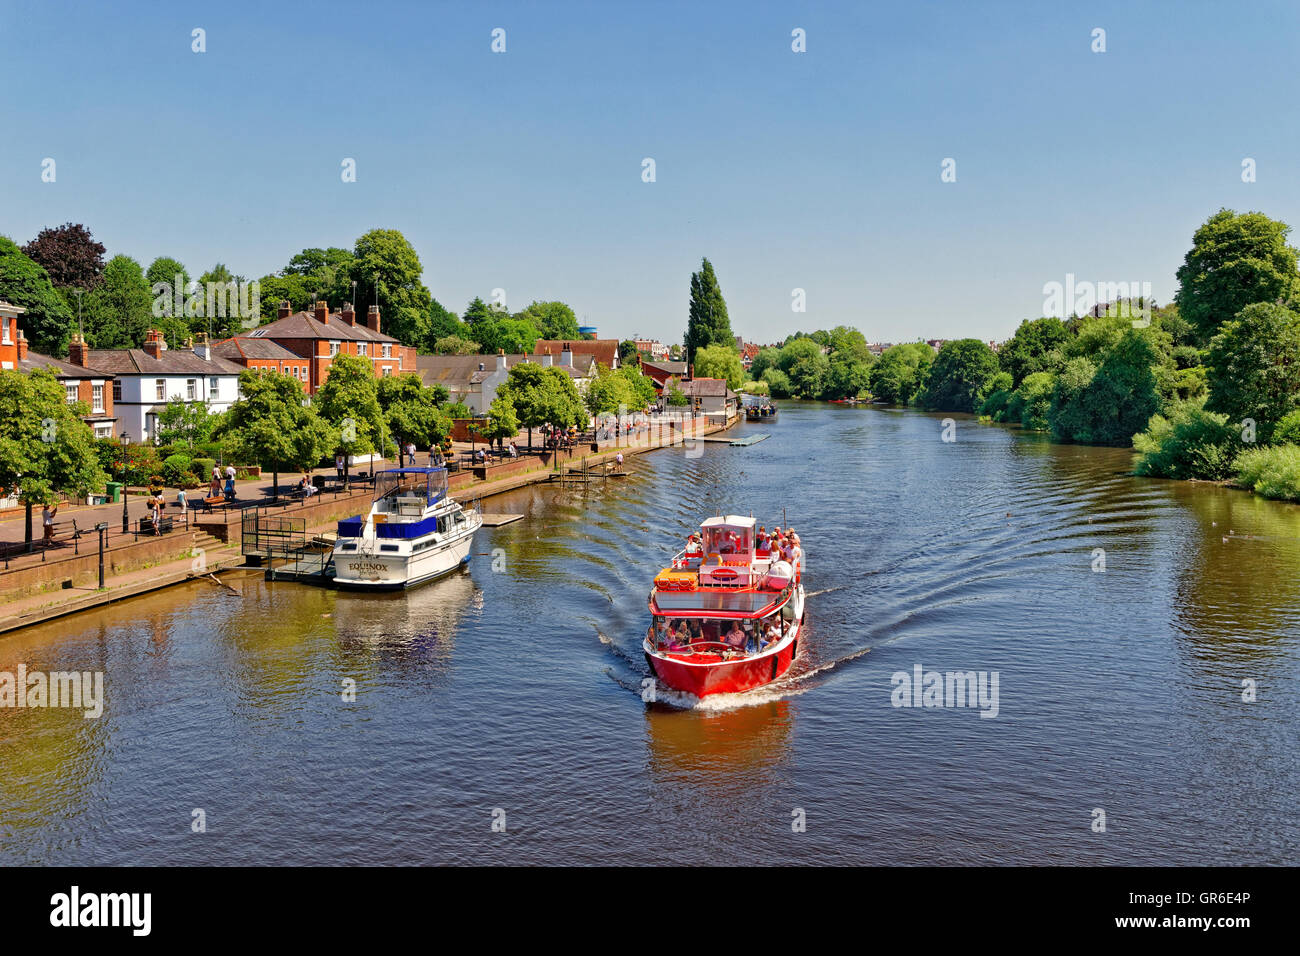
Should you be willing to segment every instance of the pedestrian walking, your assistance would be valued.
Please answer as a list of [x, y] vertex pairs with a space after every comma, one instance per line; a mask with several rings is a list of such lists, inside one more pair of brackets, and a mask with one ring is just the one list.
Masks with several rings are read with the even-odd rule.
[[54, 518], [57, 513], [58, 505], [52, 507], [47, 504], [43, 506], [42, 513], [43, 537], [44, 543], [47, 547], [52, 543], [54, 530]]

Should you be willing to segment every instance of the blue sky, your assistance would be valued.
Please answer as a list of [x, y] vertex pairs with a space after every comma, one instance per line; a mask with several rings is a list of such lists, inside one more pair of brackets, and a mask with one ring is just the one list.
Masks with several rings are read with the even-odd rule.
[[[302, 247], [351, 244], [370, 227], [399, 228], [417, 248], [431, 292], [453, 311], [500, 286], [513, 310], [533, 299], [563, 299], [604, 335], [682, 338], [690, 274], [707, 255], [716, 267], [736, 332], [755, 342], [846, 322], [876, 340], [1009, 335], [1021, 319], [1040, 315], [1047, 281], [1149, 281], [1157, 301], [1167, 302], [1194, 229], [1221, 205], [1300, 223], [1300, 72], [1296, 67], [1300, 5], [1284, 3], [564, 3], [131, 4], [1, 3], [0, 232], [23, 244], [46, 225], [83, 221], [112, 254], [179, 257], [195, 275], [219, 260], [250, 279], [282, 267]], [[57, 182], [40, 182], [43, 158], [57, 160]], [[357, 183], [340, 181], [344, 157], [357, 160]], [[791, 52], [791, 30], [806, 30], [807, 53]], [[642, 158], [655, 158], [657, 182], [641, 182]], [[791, 312], [792, 289], [806, 289], [807, 312]], [[191, 52], [193, 28], [206, 30], [207, 53]], [[955, 159], [957, 182], [940, 182], [941, 161]], [[492, 29], [506, 30], [506, 53], [490, 51]], [[1241, 161], [1256, 160], [1257, 182], [1242, 183]], [[1106, 53], [1091, 52], [1095, 27], [1106, 29]]]

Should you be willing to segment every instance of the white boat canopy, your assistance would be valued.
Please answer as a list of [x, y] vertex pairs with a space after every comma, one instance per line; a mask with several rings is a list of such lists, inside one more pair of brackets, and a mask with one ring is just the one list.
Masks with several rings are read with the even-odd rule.
[[725, 517], [720, 516], [709, 518], [702, 522], [701, 528], [715, 528], [722, 527], [738, 529], [753, 529], [756, 523], [755, 518], [735, 515], [729, 515]]

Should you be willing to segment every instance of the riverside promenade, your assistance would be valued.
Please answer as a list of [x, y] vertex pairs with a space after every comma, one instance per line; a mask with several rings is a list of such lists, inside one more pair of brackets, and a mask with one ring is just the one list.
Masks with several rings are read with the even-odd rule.
[[[21, 508], [0, 513], [0, 544], [8, 559], [0, 561], [0, 634], [195, 579], [210, 580], [215, 588], [221, 586], [217, 574], [245, 564], [239, 541], [241, 508], [257, 505], [269, 508], [268, 513], [303, 518], [313, 534], [333, 529], [338, 519], [367, 511], [373, 492], [368, 486], [329, 491], [306, 500], [282, 501], [298, 474], [280, 475], [281, 502], [273, 503], [270, 476], [236, 482], [237, 505], [208, 514], [190, 512], [188, 522], [175, 511], [175, 490], [167, 492], [172, 531], [157, 536], [137, 533], [138, 521], [149, 513], [146, 497], [132, 494], [127, 501], [128, 532], [123, 534], [123, 504], [62, 505], [57, 512], [54, 542], [47, 550], [42, 544], [41, 510], [33, 512], [33, 553], [20, 553], [24, 535], [24, 515]], [[622, 452], [627, 468], [629, 458], [661, 448], [689, 449], [706, 436], [730, 428], [736, 420], [712, 425], [700, 417], [649, 428], [615, 439], [554, 451], [524, 453], [517, 459], [466, 468], [449, 475], [450, 494], [468, 503], [528, 485], [556, 480], [561, 473], [604, 468]], [[99, 523], [105, 523], [104, 588], [99, 588]], [[456, 442], [452, 453], [458, 457], [472, 448], [470, 443]], [[397, 464], [380, 460], [370, 466], [377, 471]], [[202, 494], [202, 488], [189, 493], [191, 501]], [[319, 470], [316, 477], [332, 476], [332, 471]]]

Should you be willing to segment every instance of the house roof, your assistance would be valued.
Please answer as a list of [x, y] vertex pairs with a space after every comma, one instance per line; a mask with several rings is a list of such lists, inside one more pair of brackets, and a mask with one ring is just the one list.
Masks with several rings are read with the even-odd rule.
[[69, 362], [54, 358], [29, 350], [26, 359], [15, 362], [14, 369], [29, 372], [41, 368], [47, 368], [53, 371], [59, 378], [67, 378], [88, 379], [98, 377], [112, 377], [111, 373], [107, 373], [100, 369], [94, 368], [84, 368]]
[[88, 369], [126, 376], [141, 375], [193, 374], [198, 375], [238, 375], [244, 369], [235, 363], [220, 357], [204, 359], [188, 349], [164, 349], [156, 359], [141, 349], [132, 349], [89, 350], [87, 356]]
[[354, 341], [368, 341], [398, 343], [394, 337], [370, 330], [360, 318], [355, 326], [343, 321], [337, 313], [330, 313], [327, 322], [323, 323], [316, 319], [313, 313], [302, 311], [258, 327], [248, 334], [253, 337], [277, 339], [300, 339]]
[[688, 363], [681, 361], [648, 361], [643, 359], [641, 363], [643, 369], [648, 368], [665, 375], [684, 376], [688, 370]]
[[274, 340], [249, 336], [237, 336], [215, 343], [212, 347], [212, 355], [238, 362], [240, 359], [287, 360], [306, 361]]
[[440, 384], [450, 389], [465, 389], [472, 384], [476, 384], [482, 380], [479, 371], [480, 362], [484, 367], [484, 375], [495, 368], [496, 356], [473, 354], [469, 355], [416, 355], [416, 372], [426, 386]]
[[571, 340], [550, 340], [538, 339], [534, 347], [534, 354], [540, 356], [549, 349], [551, 354], [556, 357], [557, 363], [560, 353], [566, 349], [574, 353], [575, 359], [579, 355], [591, 355], [599, 363], [611, 368], [617, 364], [619, 339]]
[[730, 389], [725, 379], [707, 378], [696, 378], [679, 382], [679, 386], [683, 393], [689, 397], [733, 397], [736, 393]]

